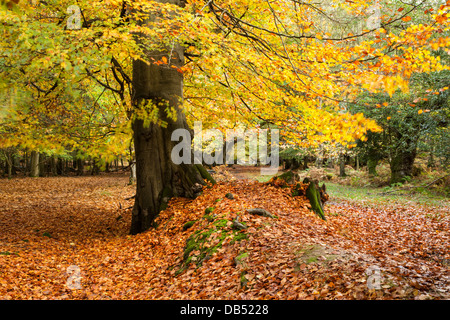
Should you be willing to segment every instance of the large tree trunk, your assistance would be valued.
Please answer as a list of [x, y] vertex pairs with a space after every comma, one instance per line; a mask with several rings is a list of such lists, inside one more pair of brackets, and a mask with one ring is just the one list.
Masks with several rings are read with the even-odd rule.
[[[133, 64], [134, 109], [137, 111], [147, 103], [153, 103], [158, 109], [159, 119], [166, 123], [166, 126], [162, 126], [158, 123], [145, 121], [139, 118], [135, 119], [133, 123], [133, 129], [136, 164], [136, 193], [135, 202], [132, 213], [132, 219], [130, 233], [135, 234], [142, 232], [150, 228], [160, 211], [164, 209], [172, 196], [193, 198], [201, 191], [206, 172], [202, 166], [193, 164], [193, 156], [190, 164], [175, 165], [171, 158], [172, 149], [178, 142], [170, 140], [175, 129], [185, 129], [189, 130], [185, 116], [180, 107], [183, 95], [183, 75], [171, 66], [165, 65], [147, 64], [140, 60], [135, 60]], [[184, 64], [184, 54], [181, 46], [174, 43], [174, 47], [162, 52], [147, 52], [148, 56], [160, 61], [164, 55], [168, 59], [168, 51], [172, 52], [170, 61], [172, 65], [179, 67]], [[177, 116], [175, 120], [168, 117], [165, 110], [168, 106], [175, 108]]]
[[171, 140], [171, 135], [173, 130], [181, 128], [186, 128], [186, 121], [183, 117], [165, 128], [155, 124], [151, 124], [149, 128], [144, 127], [142, 120], [135, 120], [133, 125], [136, 157], [136, 196], [132, 214], [132, 221], [130, 233], [134, 234], [145, 231], [152, 226], [154, 220], [161, 210], [165, 209], [170, 198], [174, 196], [193, 198], [200, 192], [204, 183], [202, 172], [198, 165], [190, 164], [183, 164], [177, 165], [172, 162], [171, 154], [174, 144]]

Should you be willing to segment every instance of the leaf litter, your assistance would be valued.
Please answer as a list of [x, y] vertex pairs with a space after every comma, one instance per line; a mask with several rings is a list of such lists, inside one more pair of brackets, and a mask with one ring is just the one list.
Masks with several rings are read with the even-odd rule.
[[[213, 186], [207, 186], [197, 199], [174, 198], [156, 220], [156, 228], [135, 236], [128, 235], [135, 188], [127, 185], [128, 176], [110, 174], [92, 177], [25, 178], [0, 181], [0, 299], [311, 299], [449, 299], [450, 289], [449, 268], [449, 207], [443, 206], [440, 212], [417, 206], [391, 206], [372, 208], [351, 202], [335, 201], [325, 207], [328, 221], [323, 221], [308, 209], [309, 202], [304, 197], [292, 197], [289, 189], [249, 180], [226, 179]], [[265, 209], [273, 218], [250, 214], [247, 210], [254, 208]], [[236, 220], [246, 228], [235, 229], [232, 222]]]

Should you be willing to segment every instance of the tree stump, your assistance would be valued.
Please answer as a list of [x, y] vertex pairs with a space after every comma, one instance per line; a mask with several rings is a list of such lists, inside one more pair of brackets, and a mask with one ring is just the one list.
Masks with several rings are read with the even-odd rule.
[[326, 187], [324, 183], [320, 188], [318, 180], [313, 180], [309, 178], [305, 178], [303, 182], [299, 182], [300, 176], [292, 171], [288, 171], [280, 175], [272, 178], [268, 183], [274, 186], [283, 188], [288, 187], [292, 188], [291, 196], [306, 196], [310, 202], [312, 211], [314, 211], [321, 219], [326, 220], [323, 208], [323, 204], [328, 200], [328, 195], [326, 192]]
[[328, 195], [326, 193], [326, 188], [324, 183], [320, 188], [317, 180], [310, 180], [309, 178], [305, 178], [303, 182], [305, 184], [309, 184], [306, 190], [305, 195], [309, 200], [311, 205], [312, 211], [314, 211], [321, 219], [326, 220], [323, 208], [323, 201], [327, 201], [325, 200], [328, 199]]

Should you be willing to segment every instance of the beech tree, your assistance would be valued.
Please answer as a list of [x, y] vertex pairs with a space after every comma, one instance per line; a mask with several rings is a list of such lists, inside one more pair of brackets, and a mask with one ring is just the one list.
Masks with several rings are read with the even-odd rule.
[[[169, 48], [163, 42], [158, 50], [147, 50], [145, 45], [146, 41], [142, 41], [144, 58], [133, 60], [133, 70], [132, 74], [134, 94], [132, 103], [136, 113], [149, 106], [156, 111], [158, 122], [146, 124], [146, 118], [135, 118], [132, 125], [136, 157], [137, 190], [132, 218], [131, 233], [139, 233], [149, 228], [160, 211], [166, 206], [171, 196], [191, 198], [200, 191], [204, 181], [206, 171], [193, 163], [175, 165], [170, 157], [175, 143], [171, 138], [173, 132], [178, 129], [189, 129], [186, 118], [181, 108], [183, 101], [183, 74], [178, 71], [184, 64], [184, 48], [174, 41]], [[150, 21], [158, 19], [154, 13], [143, 12], [144, 16], [143, 21], [138, 24], [146, 27]], [[170, 58], [171, 64], [147, 63], [153, 59], [157, 61], [166, 61]], [[181, 0], [171, 0], [167, 2], [178, 6], [182, 5]], [[173, 110], [173, 114], [169, 115], [167, 109]]]

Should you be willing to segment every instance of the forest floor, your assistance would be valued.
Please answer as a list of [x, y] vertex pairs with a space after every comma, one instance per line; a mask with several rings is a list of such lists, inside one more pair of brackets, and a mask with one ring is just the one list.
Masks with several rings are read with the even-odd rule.
[[[450, 299], [450, 202], [444, 199], [438, 205], [408, 201], [365, 202], [358, 199], [348, 199], [333, 191], [340, 188], [335, 185], [330, 192], [330, 200], [324, 205], [328, 221], [323, 221], [309, 210], [306, 198], [291, 196], [289, 190], [260, 182], [264, 180], [255, 168], [250, 170], [222, 169], [217, 171], [218, 184], [208, 187], [196, 200], [172, 199], [168, 207], [157, 219], [157, 227], [139, 235], [129, 236], [134, 187], [127, 185], [128, 175], [112, 174], [98, 176], [0, 179], [0, 299], [409, 299]], [[264, 207], [274, 218], [252, 215], [245, 210]], [[233, 222], [238, 216], [245, 229], [234, 229]]]

